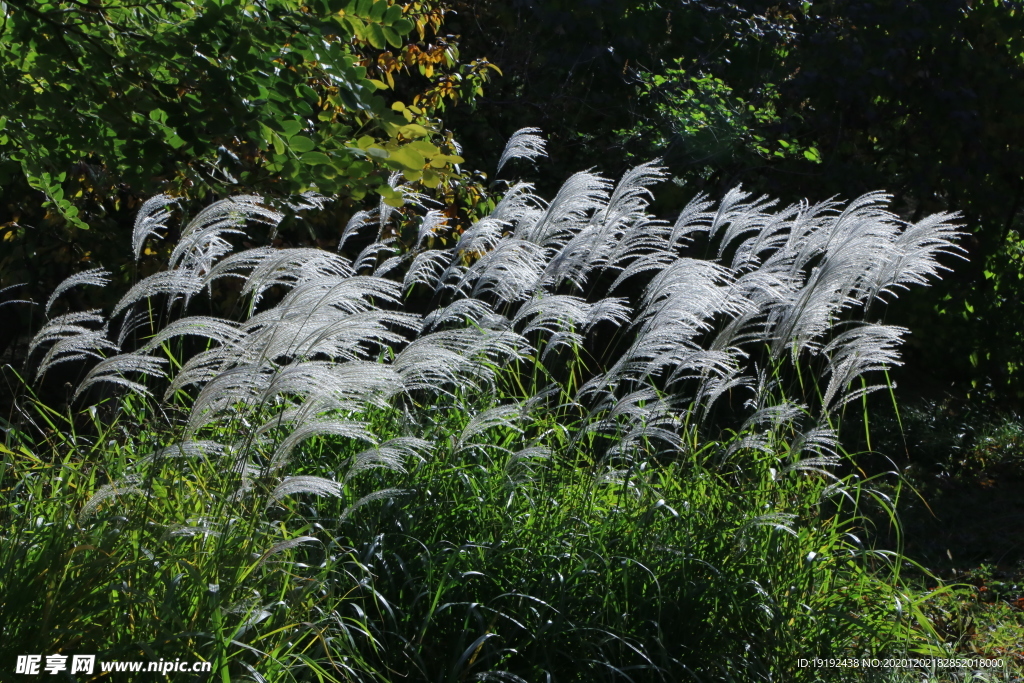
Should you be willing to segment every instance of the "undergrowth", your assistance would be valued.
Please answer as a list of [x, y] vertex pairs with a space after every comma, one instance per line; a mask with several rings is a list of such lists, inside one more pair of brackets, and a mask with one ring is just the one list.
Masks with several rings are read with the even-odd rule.
[[[937, 215], [908, 226], [884, 209], [886, 196], [875, 193], [850, 203], [799, 204], [772, 212], [775, 203], [734, 190], [718, 206], [698, 196], [673, 225], [647, 215], [648, 188], [665, 175], [650, 163], [627, 173], [617, 186], [589, 172], [574, 175], [549, 204], [522, 183], [511, 186], [500, 204], [448, 248], [436, 248], [439, 217], [412, 186], [391, 181], [423, 215], [419, 236], [403, 250], [389, 231], [390, 206], [354, 216], [340, 244], [377, 230], [353, 259], [314, 249], [255, 248], [232, 253], [249, 220], [274, 226], [281, 216], [254, 196], [216, 202], [194, 218], [165, 250], [169, 268], [136, 280], [111, 313], [73, 311], [49, 318], [30, 345], [30, 375], [39, 378], [60, 362], [91, 362], [66, 411], [36, 399], [27, 376], [3, 446], [0, 576], [3, 667], [24, 653], [94, 653], [107, 660], [195, 658], [213, 662], [213, 680], [306, 681], [863, 680], [892, 672], [802, 668], [799, 659], [947, 653], [949, 647], [926, 614], [932, 593], [906, 583], [907, 558], [869, 545], [865, 508], [893, 517], [898, 476], [865, 477], [848, 467], [836, 436], [844, 414], [880, 386], [867, 379], [897, 363], [901, 329], [869, 321], [888, 295], [939, 274], [938, 256], [957, 251], [951, 216]], [[158, 196], [141, 209], [132, 246], [136, 255], [167, 227], [169, 198]], [[232, 290], [242, 304], [235, 320], [186, 314], [205, 298]], [[109, 286], [110, 274], [100, 268], [71, 277], [45, 305], [48, 315], [72, 286]], [[543, 152], [543, 142], [528, 130], [515, 135], [502, 161]]]

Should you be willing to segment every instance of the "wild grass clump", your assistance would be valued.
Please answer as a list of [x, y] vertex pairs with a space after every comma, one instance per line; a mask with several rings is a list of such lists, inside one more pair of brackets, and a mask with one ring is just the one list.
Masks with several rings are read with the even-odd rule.
[[[253, 220], [273, 229], [282, 216], [251, 195], [216, 202], [185, 225], [164, 269], [136, 280], [111, 311], [59, 312], [70, 287], [110, 285], [102, 268], [75, 275], [47, 301], [48, 319], [31, 343], [30, 374], [40, 378], [64, 362], [88, 363], [66, 415], [25, 392], [5, 440], [0, 561], [4, 653], [96, 652], [107, 659], [204, 658], [222, 681], [398, 680], [813, 680], [825, 673], [797, 667], [798, 657], [879, 656], [931, 647], [916, 596], [901, 584], [902, 558], [865, 545], [860, 503], [892, 508], [868, 481], [846, 472], [836, 434], [845, 406], [881, 386], [873, 376], [897, 364], [903, 330], [869, 318], [900, 288], [924, 284], [940, 272], [939, 256], [958, 253], [954, 216], [942, 213], [908, 225], [886, 210], [887, 195], [784, 207], [734, 189], [719, 204], [697, 196], [673, 224], [648, 215], [649, 188], [666, 177], [656, 164], [644, 164], [614, 183], [591, 172], [578, 173], [547, 203], [526, 183], [512, 184], [494, 211], [445, 248], [435, 233], [443, 220], [412, 187], [391, 180], [424, 215], [412, 248], [400, 249], [389, 228], [390, 206], [352, 217], [341, 246], [365, 245], [353, 258], [317, 249], [234, 248]], [[168, 227], [170, 197], [143, 205], [131, 246], [136, 256]], [[501, 161], [543, 153], [543, 142], [527, 130], [514, 137]], [[240, 302], [234, 319], [192, 313], [228, 290]]]

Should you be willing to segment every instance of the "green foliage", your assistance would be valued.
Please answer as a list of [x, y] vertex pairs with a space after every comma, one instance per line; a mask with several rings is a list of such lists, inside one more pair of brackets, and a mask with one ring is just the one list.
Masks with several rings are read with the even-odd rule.
[[[450, 132], [445, 134], [439, 114], [456, 102], [472, 102], [496, 67], [481, 59], [461, 64], [455, 37], [443, 33], [444, 10], [434, 3], [268, 1], [264, 2], [45, 3], [27, 0], [4, 5], [0, 35], [0, 188], [0, 285], [29, 282], [19, 298], [41, 298], [69, 273], [100, 262], [119, 270], [136, 208], [148, 197], [161, 192], [176, 196], [181, 212], [194, 215], [212, 197], [252, 191], [279, 203], [312, 188], [338, 197], [332, 213], [294, 233], [286, 222], [278, 236], [287, 242], [336, 243], [344, 222], [357, 209], [382, 200], [396, 207], [403, 202], [386, 180], [398, 171], [444, 201], [449, 218], [466, 220], [476, 202], [469, 194], [475, 182], [457, 168], [462, 161]], [[0, 351], [15, 341], [16, 332], [31, 327], [28, 310], [9, 307], [1, 311]]]
[[216, 192], [237, 181], [249, 187], [273, 184], [284, 195], [313, 188], [332, 193], [342, 190], [357, 199], [381, 182], [374, 172], [380, 167], [421, 172], [428, 163], [435, 173], [452, 161], [422, 139], [430, 133], [424, 117], [407, 120], [390, 109], [369, 76], [356, 47], [362, 42], [376, 49], [402, 45], [415, 26], [402, 7], [383, 0], [307, 4], [298, 0], [272, 0], [253, 4], [226, 2], [157, 3], [145, 5], [9, 2], [0, 42], [0, 73], [7, 85], [1, 101], [5, 124], [0, 152], [6, 158], [8, 174], [22, 172], [31, 187], [44, 191], [53, 207], [78, 227], [88, 227], [64, 189], [72, 165], [89, 159], [102, 164], [105, 171], [143, 194], [151, 192], [155, 178], [169, 178], [179, 188], [202, 183]]
[[638, 75], [638, 122], [629, 130], [620, 132], [623, 146], [630, 158], [647, 158], [654, 154], [661, 155], [667, 165], [681, 173], [678, 181], [707, 180], [716, 167], [734, 164], [740, 159], [799, 158], [821, 163], [819, 150], [797, 140], [769, 139], [768, 134], [782, 121], [776, 107], [780, 96], [775, 85], [768, 83], [752, 94], [750, 102], [739, 95], [722, 79], [709, 74], [695, 73], [696, 68], [685, 68], [677, 61], [676, 68], [666, 68], [663, 74], [647, 72]]
[[[856, 476], [834, 480], [788, 453], [787, 425], [776, 435], [739, 433], [721, 442], [700, 441], [670, 462], [640, 458], [625, 467], [591, 464], [593, 445], [571, 438], [587, 426], [569, 411], [539, 409], [515, 427], [496, 425], [463, 442], [470, 416], [537, 392], [514, 368], [499, 380], [518, 389], [419, 404], [412, 414], [389, 408], [362, 414], [382, 440], [413, 433], [435, 445], [428, 458], [407, 458], [404, 472], [380, 468], [355, 471], [358, 450], [349, 439], [322, 437], [306, 442], [293, 476], [337, 474], [345, 483], [340, 499], [302, 493], [274, 500], [272, 479], [257, 479], [255, 496], [234, 496], [238, 476], [205, 457], [182, 458], [173, 448], [160, 457], [142, 457], [175, 436], [156, 429], [142, 402], [92, 405], [82, 416], [62, 416], [29, 399], [33, 419], [53, 430], [45, 441], [8, 429], [3, 464], [0, 554], [4, 660], [30, 651], [96, 652], [101, 660], [194, 658], [212, 662], [218, 675], [250, 681], [253, 671], [269, 681], [380, 681], [401, 670], [431, 681], [487, 674], [563, 680], [677, 680], [688, 672], [707, 678], [818, 680], [818, 672], [795, 665], [799, 657], [881, 656], [929, 646], [928, 632], [917, 630], [922, 600], [899, 582], [900, 564], [861, 545], [860, 497], [888, 504]], [[740, 445], [751, 437], [770, 440], [754, 451]], [[74, 432], [81, 417], [92, 423], [91, 436]], [[232, 433], [208, 434], [229, 443]]]

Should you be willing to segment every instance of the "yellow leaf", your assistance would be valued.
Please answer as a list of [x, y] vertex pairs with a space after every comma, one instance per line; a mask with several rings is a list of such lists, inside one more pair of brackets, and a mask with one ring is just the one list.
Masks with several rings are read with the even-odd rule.
[[399, 130], [401, 135], [412, 139], [426, 137], [429, 133], [426, 128], [417, 124], [409, 124], [401, 127]]
[[416, 150], [426, 158], [430, 158], [439, 154], [440, 150], [436, 146], [425, 140], [417, 140], [417, 141], [410, 143], [410, 147]]

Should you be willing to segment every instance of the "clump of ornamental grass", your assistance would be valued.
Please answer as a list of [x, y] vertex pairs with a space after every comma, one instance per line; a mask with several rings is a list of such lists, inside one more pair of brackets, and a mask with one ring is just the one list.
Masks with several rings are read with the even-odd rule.
[[[842, 473], [837, 428], [846, 405], [885, 385], [875, 378], [898, 363], [903, 329], [874, 321], [878, 310], [901, 289], [926, 283], [941, 272], [940, 256], [960, 254], [954, 214], [938, 214], [909, 225], [887, 210], [888, 195], [783, 207], [735, 188], [719, 203], [698, 195], [672, 223], [647, 214], [652, 188], [666, 173], [653, 162], [628, 171], [616, 184], [590, 171], [573, 175], [550, 202], [520, 181], [451, 247], [435, 248], [443, 218], [412, 185], [390, 181], [423, 216], [414, 248], [401, 250], [390, 230], [391, 206], [357, 213], [342, 233], [341, 245], [368, 244], [352, 258], [315, 248], [234, 248], [253, 221], [273, 229], [283, 216], [253, 195], [217, 201], [186, 223], [164, 269], [132, 284], [111, 311], [55, 312], [71, 287], [110, 285], [110, 273], [98, 268], [71, 277], [46, 302], [47, 320], [30, 344], [29, 373], [37, 379], [64, 362], [89, 362], [72, 404], [95, 423], [89, 435], [74, 432], [82, 420], [24, 396], [20, 426], [9, 425], [4, 455], [0, 577], [4, 650], [98, 653], [110, 659], [202, 657], [222, 680], [649, 680], [812, 679], [818, 673], [795, 665], [799, 656], [876, 656], [930, 647], [916, 596], [899, 579], [903, 559], [865, 546], [861, 503], [893, 508], [867, 481]], [[136, 257], [168, 228], [170, 197], [154, 197], [139, 212], [131, 245]], [[235, 319], [191, 313], [227, 285], [245, 302]], [[531, 129], [514, 135], [500, 163], [543, 155], [543, 141]], [[430, 304], [414, 313], [404, 305], [413, 297]], [[310, 194], [302, 202], [314, 208], [327, 200]]]

